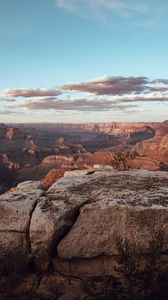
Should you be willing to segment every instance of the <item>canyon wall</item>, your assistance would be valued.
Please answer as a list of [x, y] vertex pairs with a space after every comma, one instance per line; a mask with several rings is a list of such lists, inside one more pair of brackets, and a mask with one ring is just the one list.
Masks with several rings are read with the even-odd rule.
[[40, 179], [46, 175], [50, 169], [57, 168], [87, 168], [95, 164], [110, 164], [115, 152], [123, 152], [129, 150], [135, 155], [134, 159], [130, 161], [130, 168], [154, 170], [168, 170], [168, 122], [156, 123], [117, 122], [111, 123], [83, 124], [38, 124], [8, 125], [0, 124], [0, 160], [1, 168], [15, 169], [14, 180], [0, 180], [0, 191], [1, 193], [20, 182], [27, 180], [36, 180]]

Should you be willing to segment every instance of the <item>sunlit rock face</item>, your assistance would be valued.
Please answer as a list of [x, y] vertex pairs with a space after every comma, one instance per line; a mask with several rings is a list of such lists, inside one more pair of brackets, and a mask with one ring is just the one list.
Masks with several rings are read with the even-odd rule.
[[55, 182], [45, 193], [40, 182], [26, 182], [19, 185], [14, 193], [6, 194], [0, 197], [0, 261], [1, 265], [0, 276], [0, 293], [2, 299], [59, 299], [141, 299], [167, 299], [168, 285], [168, 173], [136, 170], [128, 171], [115, 171], [110, 168], [104, 168], [96, 166], [97, 168], [85, 171], [66, 172], [64, 177]]
[[157, 160], [162, 163], [163, 163], [168, 166], [168, 134], [166, 134], [163, 136], [158, 134], [153, 138], [146, 141], [142, 141], [136, 144], [135, 146], [135, 150], [138, 155], [145, 157], [151, 158]]

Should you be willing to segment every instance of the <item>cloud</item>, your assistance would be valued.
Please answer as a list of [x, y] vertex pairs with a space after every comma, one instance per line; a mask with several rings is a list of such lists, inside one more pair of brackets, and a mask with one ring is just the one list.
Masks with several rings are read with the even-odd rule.
[[128, 26], [135, 27], [141, 27], [152, 30], [167, 26], [167, 17], [168, 5], [167, 1], [161, 0], [162, 1], [144, 0], [53, 0], [56, 7], [74, 15], [80, 16], [82, 18], [88, 18], [92, 20], [97, 20], [98, 22], [108, 26], [108, 28], [116, 28], [116, 24], [114, 17], [116, 16], [120, 18], [125, 21]]
[[33, 101], [21, 104], [17, 107], [21, 108], [25, 108], [33, 110], [46, 110], [51, 109], [49, 110], [65, 111], [69, 111], [67, 110], [73, 111], [77, 111], [86, 112], [93, 111], [97, 112], [99, 111], [120, 110], [125, 110], [134, 107], [136, 107], [136, 105], [125, 105], [107, 100], [101, 99], [103, 100], [98, 100], [78, 99], [69, 100], [65, 99], [66, 100], [60, 99], [55, 99], [55, 100], [48, 98], [38, 101]]
[[118, 98], [118, 102], [121, 103], [140, 102], [168, 102], [168, 95], [160, 95], [160, 96], [156, 94], [156, 95], [149, 94], [145, 95], [141, 94], [143, 95], [141, 95], [131, 97], [122, 97]]
[[0, 101], [5, 102], [16, 102], [16, 99], [11, 97], [7, 97], [3, 96], [5, 97], [0, 97]]
[[97, 96], [97, 99], [102, 99], [102, 97], [110, 99], [111, 101], [124, 102], [141, 101], [139, 102], [148, 101], [150, 102], [155, 101], [161, 101], [165, 102], [168, 101], [168, 79], [161, 79], [151, 80], [146, 77], [121, 77], [105, 76], [101, 78], [97, 78], [93, 80], [82, 82], [72, 82], [64, 84], [61, 88], [62, 90], [66, 90], [70, 92], [74, 92], [78, 93], [80, 92], [89, 93], [88, 96], [89, 97]]
[[57, 6], [68, 11], [74, 11], [79, 9], [79, 5], [82, 3], [79, 4], [80, 1], [72, 0], [69, 1], [65, 0], [56, 0], [55, 2]]
[[94, 93], [92, 94], [101, 95], [107, 94], [116, 95], [120, 95], [130, 93], [137, 93], [144, 91], [147, 87], [148, 79], [145, 77], [118, 77], [106, 76], [104, 77], [95, 79], [95, 80], [88, 81], [84, 82], [68, 83], [62, 86], [62, 90], [76, 91]]
[[60, 91], [56, 89], [52, 89], [38, 88], [18, 88], [14, 89], [8, 89], [0, 90], [0, 97], [34, 97], [39, 97], [56, 96], [60, 94]]
[[0, 115], [9, 115], [13, 113], [13, 111], [6, 109], [0, 109]]
[[102, 9], [114, 12], [119, 14], [126, 15], [127, 15], [133, 12], [144, 13], [148, 11], [148, 7], [144, 1], [139, 2], [141, 1], [129, 0], [67, 0], [56, 0], [55, 2], [58, 7], [64, 9], [68, 11], [78, 11], [82, 8], [85, 7], [85, 8], [93, 10], [94, 9], [98, 9], [102, 10]]
[[168, 79], [156, 79], [158, 80], [153, 80], [152, 83], [156, 83], [167, 84], [168, 86]]
[[[166, 110], [166, 106], [168, 103], [168, 79], [158, 79], [152, 80], [146, 77], [141, 76], [137, 77], [111, 76], [104, 76], [92, 80], [80, 82], [70, 82], [53, 89], [38, 88], [20, 89], [9, 89], [0, 91], [0, 100], [2, 100], [0, 114], [8, 115], [11, 114], [16, 115], [20, 114], [27, 115], [37, 115], [38, 119], [42, 112], [46, 117], [50, 118], [50, 115], [58, 114], [65, 117], [67, 114], [71, 115], [75, 113], [80, 114], [84, 119], [88, 112], [97, 115], [98, 115], [104, 112], [104, 114], [125, 114], [136, 111], [138, 113], [143, 111], [144, 109], [151, 110], [151, 115], [156, 109], [156, 107], [162, 107], [163, 111]], [[156, 105], [152, 105], [152, 103], [156, 103]]]
[[155, 86], [157, 87], [154, 86], [152, 87], [150, 87], [150, 91], [155, 92], [165, 92], [166, 91], [167, 93], [168, 89], [168, 86]]
[[[137, 22], [137, 25], [141, 25], [145, 21], [149, 21], [150, 25], [156, 23], [159, 19], [163, 24], [163, 17], [166, 19], [168, 7], [168, 3], [165, 1], [161, 1], [159, 2], [151, 0], [93, 0], [54, 0], [56, 7], [57, 7], [66, 11], [72, 13], [80, 14], [81, 16], [90, 15], [93, 19], [93, 15], [99, 14], [103, 15], [110, 12], [115, 14], [121, 17], [127, 18], [129, 17], [133, 19]], [[137, 16], [138, 18], [140, 20], [137, 20]], [[149, 26], [149, 24], [146, 25]]]

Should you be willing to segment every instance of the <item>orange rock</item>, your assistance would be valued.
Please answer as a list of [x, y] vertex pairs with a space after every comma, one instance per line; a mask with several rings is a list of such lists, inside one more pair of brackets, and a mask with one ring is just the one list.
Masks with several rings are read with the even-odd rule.
[[55, 182], [60, 178], [63, 177], [66, 170], [60, 169], [54, 169], [50, 170], [47, 174], [41, 181], [43, 185], [43, 188], [46, 190]]

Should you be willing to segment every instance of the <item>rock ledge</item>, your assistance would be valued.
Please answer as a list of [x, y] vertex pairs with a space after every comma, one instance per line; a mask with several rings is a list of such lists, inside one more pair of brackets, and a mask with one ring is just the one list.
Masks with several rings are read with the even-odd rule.
[[[146, 299], [146, 295], [158, 299], [163, 299], [168, 290], [168, 172], [155, 172], [134, 170], [130, 171], [119, 172], [108, 169], [93, 169], [87, 172], [75, 171], [67, 174], [52, 185], [46, 193], [39, 182], [28, 182], [20, 184], [14, 193], [5, 194], [0, 197], [0, 294], [3, 299], [11, 298], [22, 299], [124, 299]], [[149, 282], [146, 287], [147, 279]]]

